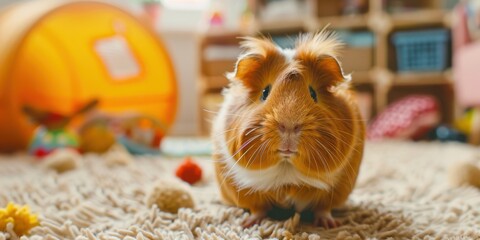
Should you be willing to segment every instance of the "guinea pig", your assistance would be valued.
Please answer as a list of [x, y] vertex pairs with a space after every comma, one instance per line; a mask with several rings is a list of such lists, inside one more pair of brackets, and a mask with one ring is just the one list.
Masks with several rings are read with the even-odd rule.
[[224, 101], [212, 126], [213, 154], [216, 175], [223, 200], [228, 204], [248, 209], [251, 214], [243, 222], [244, 228], [258, 223], [266, 217], [266, 213], [274, 206], [293, 208], [298, 212], [309, 210], [314, 211], [314, 225], [329, 228], [339, 227], [339, 222], [332, 217], [331, 209], [342, 205], [347, 199], [355, 184], [363, 154], [365, 134], [365, 124], [362, 119], [350, 86], [351, 76], [344, 74], [337, 57], [337, 51], [341, 44], [332, 33], [325, 30], [315, 34], [305, 34], [298, 38], [293, 49], [282, 49], [266, 38], [245, 38], [241, 45], [244, 51], [236, 63], [234, 72], [227, 74], [230, 83], [228, 88], [224, 90]]

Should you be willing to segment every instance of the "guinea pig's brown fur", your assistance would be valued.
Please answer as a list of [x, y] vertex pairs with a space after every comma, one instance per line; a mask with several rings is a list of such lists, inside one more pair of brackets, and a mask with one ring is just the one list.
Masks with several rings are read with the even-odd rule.
[[239, 58], [235, 67], [235, 71], [228, 75], [231, 82], [229, 88], [225, 90], [225, 100], [213, 126], [214, 155], [216, 174], [222, 196], [226, 203], [248, 209], [253, 213], [244, 221], [244, 226], [249, 226], [260, 221], [272, 206], [294, 207], [299, 211], [310, 208], [315, 214], [315, 224], [333, 228], [339, 224], [331, 216], [330, 212], [332, 208], [342, 205], [347, 199], [354, 186], [363, 154], [364, 142], [364, 123], [361, 118], [350, 87], [350, 76], [345, 76], [336, 57], [340, 44], [329, 32], [323, 31], [319, 33], [303, 35], [297, 40], [295, 49], [280, 49], [269, 39], [246, 38], [242, 45], [245, 51]]

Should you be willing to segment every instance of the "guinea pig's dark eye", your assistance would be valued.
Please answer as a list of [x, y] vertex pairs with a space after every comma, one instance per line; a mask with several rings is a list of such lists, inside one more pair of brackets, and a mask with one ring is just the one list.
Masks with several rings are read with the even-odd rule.
[[271, 88], [271, 87], [269, 84], [262, 92], [261, 100], [264, 101], [266, 100], [270, 92]]
[[319, 101], [317, 99], [317, 95], [314, 89], [310, 86], [309, 89], [310, 95], [315, 102]]

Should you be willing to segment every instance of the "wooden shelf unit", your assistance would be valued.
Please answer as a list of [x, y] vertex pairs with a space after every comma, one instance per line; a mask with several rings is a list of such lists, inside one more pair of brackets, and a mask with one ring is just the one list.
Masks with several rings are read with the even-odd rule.
[[313, 27], [312, 31], [317, 31], [325, 26], [329, 25], [330, 28], [367, 28], [367, 26], [368, 20], [367, 22], [368, 17], [365, 13], [360, 15], [352, 15], [340, 16], [320, 17], [316, 18], [317, 22], [317, 26]]
[[[353, 84], [359, 91], [365, 91], [372, 94], [373, 104], [372, 115], [381, 112], [392, 101], [396, 99], [390, 96], [399, 96], [409, 91], [413, 93], [428, 93], [436, 96], [442, 105], [443, 121], [449, 123], [453, 118], [453, 108], [454, 104], [453, 93], [447, 89], [453, 89], [451, 69], [440, 72], [427, 72], [397, 73], [392, 59], [395, 53], [390, 39], [393, 32], [401, 30], [434, 28], [439, 27], [450, 29], [452, 16], [450, 11], [442, 8], [442, 0], [409, 0], [421, 7], [417, 10], [389, 13], [381, 0], [368, 0], [367, 10], [356, 15], [342, 15], [337, 11], [325, 12], [325, 9], [334, 9], [335, 4], [339, 5], [342, 0], [297, 0], [307, 3], [308, 10], [303, 18], [262, 21], [259, 16], [264, 0], [253, 1], [252, 7], [255, 17], [249, 31], [239, 33], [239, 35], [255, 35], [259, 33], [267, 36], [273, 34], [290, 34], [300, 32], [318, 32], [326, 26], [333, 30], [343, 29], [350, 30], [366, 30], [372, 32], [376, 42], [373, 47], [373, 64], [371, 70], [352, 70]], [[202, 84], [208, 87], [203, 92], [209, 92], [227, 83], [226, 79], [220, 80], [224, 76], [206, 77], [201, 73], [200, 80], [209, 84]], [[210, 36], [206, 35], [203, 42], [211, 42]], [[231, 33], [223, 36], [223, 38], [233, 37]], [[207, 129], [202, 129], [202, 133], [208, 133]], [[200, 60], [200, 65], [204, 65], [204, 61]]]
[[446, 70], [448, 71], [442, 72], [436, 72], [414, 73], [410, 73], [400, 74], [394, 75], [393, 84], [395, 86], [416, 86], [439, 85], [449, 85], [453, 83], [450, 75], [449, 77], [450, 71]]
[[292, 20], [284, 21], [273, 21], [257, 22], [255, 28], [256, 31], [265, 32], [285, 32], [286, 30], [290, 31], [307, 30], [308, 30], [309, 22], [308, 20], [300, 19], [290, 19]]

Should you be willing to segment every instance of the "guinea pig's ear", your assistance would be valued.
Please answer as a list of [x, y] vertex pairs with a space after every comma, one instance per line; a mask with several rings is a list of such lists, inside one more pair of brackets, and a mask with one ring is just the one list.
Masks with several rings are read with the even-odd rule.
[[274, 43], [270, 40], [265, 38], [260, 38], [244, 37], [240, 47], [244, 50], [244, 54], [239, 57], [235, 66], [235, 71], [227, 75], [230, 81], [235, 82], [241, 82], [246, 87], [255, 90], [263, 88], [266, 81], [272, 77], [272, 73], [282, 67], [284, 59], [278, 51], [278, 49]]
[[255, 88], [259, 81], [255, 81], [258, 77], [259, 72], [264, 60], [264, 57], [258, 54], [251, 53], [249, 54], [245, 54], [239, 57], [236, 63], [234, 72], [228, 74], [227, 77], [232, 81], [239, 81], [243, 83], [247, 87], [251, 88]]
[[311, 75], [312, 81], [318, 82], [321, 87], [328, 90], [332, 90], [338, 87], [348, 85], [350, 79], [350, 75], [345, 75], [340, 63], [336, 58], [338, 51], [342, 44], [333, 33], [324, 28], [323, 30], [315, 34], [308, 34], [302, 35], [297, 39], [296, 48], [297, 52], [295, 58], [300, 61], [301, 64], [305, 66], [308, 71]]
[[327, 55], [322, 55], [317, 57], [313, 65], [316, 78], [315, 81], [319, 81], [321, 88], [325, 88], [330, 91], [337, 89], [339, 87], [345, 86], [349, 84], [351, 79], [351, 75], [345, 75], [340, 63], [335, 57]]

